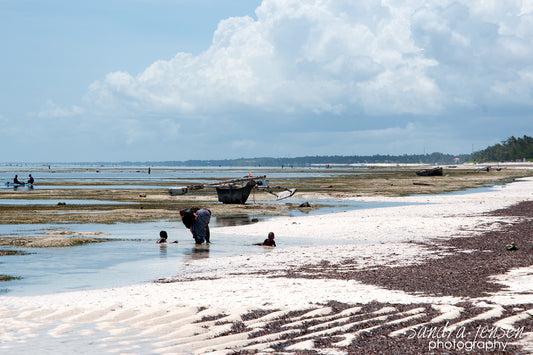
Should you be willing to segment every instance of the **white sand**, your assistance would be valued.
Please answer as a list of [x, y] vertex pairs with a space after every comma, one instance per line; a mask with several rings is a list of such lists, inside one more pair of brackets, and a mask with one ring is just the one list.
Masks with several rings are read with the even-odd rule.
[[[220, 324], [203, 317], [224, 314], [227, 322], [239, 321], [242, 314], [259, 309], [280, 311], [264, 318], [245, 322], [249, 329], [262, 329], [271, 318], [297, 310], [308, 311], [307, 317], [324, 317], [325, 323], [332, 310], [322, 304], [332, 300], [347, 303], [389, 302], [403, 304], [430, 302], [446, 317], [457, 318], [460, 311], [453, 305], [464, 300], [451, 297], [430, 297], [383, 289], [354, 281], [313, 279], [269, 278], [263, 270], [269, 270], [268, 275], [281, 275], [284, 270], [307, 264], [317, 264], [324, 260], [336, 263], [348, 258], [357, 260], [361, 268], [374, 265], [394, 265], [414, 263], [434, 252], [408, 242], [470, 235], [502, 227], [502, 223], [516, 223], [520, 219], [482, 216], [484, 212], [506, 207], [521, 201], [533, 199], [533, 177], [507, 185], [495, 187], [488, 192], [434, 196], [423, 195], [397, 198], [360, 198], [365, 201], [384, 201], [413, 203], [405, 206], [360, 210], [318, 216], [282, 217], [250, 225], [214, 229], [211, 234], [238, 233], [264, 239], [269, 231], [275, 231], [278, 245], [288, 238], [304, 237], [309, 239], [309, 246], [286, 249], [272, 249], [269, 253], [214, 259], [203, 259], [190, 262], [183, 273], [173, 278], [175, 282], [142, 284], [119, 288], [30, 297], [0, 296], [0, 352], [65, 354], [73, 351], [90, 354], [105, 353], [125, 353], [129, 354], [230, 352], [227, 348], [269, 351], [279, 342], [280, 333], [266, 335], [253, 340], [258, 344], [252, 344], [246, 332], [227, 336], [218, 336], [229, 330], [230, 324]], [[487, 301], [494, 305], [510, 305], [533, 302], [533, 267], [510, 271], [505, 275], [495, 275], [495, 279], [509, 286], [508, 290], [474, 302]], [[372, 316], [384, 324], [390, 323], [392, 313], [396, 318], [395, 325], [420, 316], [418, 309], [407, 315], [392, 309], [385, 309], [382, 314]], [[350, 244], [337, 243], [331, 246], [312, 246], [315, 238], [350, 240]], [[305, 337], [291, 349], [312, 349], [314, 343]], [[358, 335], [350, 334], [338, 346], [349, 344]], [[533, 318], [533, 310], [525, 310], [520, 319]], [[514, 319], [498, 320], [507, 327], [513, 327]], [[329, 332], [328, 327], [318, 327], [316, 334]], [[326, 353], [343, 353], [335, 346]], [[212, 279], [182, 281], [191, 278], [207, 277]], [[296, 317], [293, 322], [302, 322]], [[364, 241], [358, 244], [351, 241]]]

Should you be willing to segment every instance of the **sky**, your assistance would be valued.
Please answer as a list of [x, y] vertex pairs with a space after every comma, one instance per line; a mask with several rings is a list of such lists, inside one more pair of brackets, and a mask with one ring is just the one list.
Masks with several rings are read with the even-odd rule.
[[262, 157], [292, 157], [322, 155], [427, 154], [432, 153], [469, 154], [510, 138], [533, 134], [533, 2], [512, 0], [455, 1], [393, 0], [73, 0], [0, 0], [0, 162], [178, 161]]

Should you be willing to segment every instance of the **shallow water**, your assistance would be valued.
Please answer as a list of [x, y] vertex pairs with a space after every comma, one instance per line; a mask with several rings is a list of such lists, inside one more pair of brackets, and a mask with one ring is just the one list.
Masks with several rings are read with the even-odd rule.
[[[115, 241], [58, 248], [16, 248], [32, 254], [5, 256], [1, 258], [0, 274], [21, 276], [23, 279], [4, 282], [0, 285], [8, 295], [35, 295], [71, 291], [124, 286], [130, 284], [153, 281], [159, 278], [171, 276], [180, 272], [184, 264], [192, 260], [214, 258], [226, 256], [273, 252], [275, 249], [255, 246], [251, 244], [263, 241], [241, 235], [217, 235], [216, 226], [251, 223], [251, 220], [244, 216], [232, 221], [229, 217], [220, 222], [213, 218], [212, 242], [208, 247], [195, 245], [189, 231], [179, 222], [155, 222], [136, 224], [128, 224], [122, 223], [111, 225], [81, 224], [77, 225], [49, 225], [37, 227], [33, 225], [0, 226], [0, 236], [30, 236], [43, 235], [46, 230], [66, 230], [74, 232], [102, 232], [107, 234], [106, 238], [118, 239]], [[309, 238], [289, 238], [278, 242], [278, 248], [309, 245]], [[178, 239], [179, 243], [155, 244], [160, 230], [167, 230], [169, 243]], [[313, 239], [313, 245], [328, 245], [347, 242], [340, 240], [336, 241]]]
[[136, 204], [136, 202], [127, 202], [111, 201], [101, 200], [79, 199], [0, 199], [0, 205], [25, 205], [29, 206], [34, 205], [56, 205], [61, 202], [71, 205], [106, 205], [110, 204], [117, 205], [132, 204]]
[[[169, 187], [177, 185], [184, 181], [193, 181], [197, 183], [211, 182], [212, 178], [232, 179], [247, 176], [250, 172], [254, 175], [265, 175], [269, 178], [301, 178], [303, 174], [309, 177], [324, 177], [341, 175], [354, 172], [355, 168], [351, 167], [344, 167], [333, 170], [316, 167], [295, 168], [263, 167], [176, 167], [170, 166], [152, 167], [149, 175], [147, 166], [129, 166], [111, 165], [101, 166], [97, 165], [87, 166], [63, 164], [59, 165], [52, 165], [50, 169], [46, 166], [36, 164], [14, 165], [0, 165], [0, 181], [6, 182], [12, 181], [16, 173], [21, 181], [25, 181], [30, 173], [35, 179], [36, 187], [52, 182], [56, 183], [72, 181], [94, 183], [102, 182], [131, 183], [152, 183], [163, 184], [170, 183]], [[367, 168], [357, 167], [358, 174]]]
[[[30, 224], [8, 225], [0, 225], [0, 237], [46, 236], [47, 231], [67, 231], [75, 233], [105, 233], [104, 238], [116, 239], [116, 241], [61, 248], [16, 248], [32, 254], [4, 256], [0, 260], [0, 274], [23, 277], [19, 279], [1, 283], [0, 288], [10, 295], [35, 295], [80, 290], [115, 287], [136, 283], [153, 281], [159, 278], [171, 276], [180, 272], [184, 264], [192, 260], [238, 255], [273, 252], [275, 249], [260, 247], [251, 245], [264, 240], [242, 235], [217, 235], [216, 231], [217, 227], [249, 224], [267, 218], [242, 215], [232, 217], [212, 218], [212, 242], [208, 249], [196, 247], [190, 233], [180, 221], [163, 221], [139, 223], [93, 224], [50, 224], [36, 225]], [[397, 206], [406, 204], [329, 200], [321, 200], [319, 204], [328, 206], [307, 212], [297, 210], [292, 212], [293, 215], [315, 215], [357, 209]], [[309, 245], [310, 239], [293, 237], [282, 240], [278, 235], [278, 248]], [[323, 239], [312, 238], [313, 245], [328, 245], [352, 243], [367, 243], [363, 241]], [[170, 243], [159, 245], [155, 243], [160, 230], [167, 230], [169, 243], [178, 240], [178, 244]], [[305, 201], [295, 200], [290, 203], [300, 203]]]

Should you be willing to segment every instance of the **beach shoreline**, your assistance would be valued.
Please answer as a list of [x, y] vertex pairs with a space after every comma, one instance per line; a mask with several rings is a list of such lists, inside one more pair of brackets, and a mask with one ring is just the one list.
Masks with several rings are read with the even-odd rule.
[[[410, 205], [343, 212], [317, 216], [279, 217], [248, 225], [217, 228], [213, 235], [239, 233], [263, 240], [269, 231], [275, 231], [278, 244], [291, 237], [307, 237], [310, 241], [309, 246], [276, 250], [267, 253], [215, 259], [191, 261], [180, 274], [156, 282], [109, 289], [27, 297], [0, 296], [1, 316], [5, 321], [0, 328], [0, 349], [10, 350], [33, 349], [38, 346], [46, 353], [68, 351], [68, 344], [85, 345], [87, 354], [108, 352], [173, 354], [177, 353], [294, 352], [350, 353], [380, 345], [373, 350], [400, 349], [405, 353], [418, 353], [429, 349], [430, 343], [413, 330], [450, 323], [468, 331], [487, 326], [510, 330], [524, 327], [521, 339], [503, 339], [513, 353], [533, 352], [532, 322], [533, 316], [533, 270], [524, 254], [520, 266], [499, 269], [503, 274], [479, 275], [480, 289], [454, 293], [453, 285], [434, 294], [417, 279], [409, 289], [405, 283], [415, 276], [404, 272], [416, 267], [423, 271], [426, 263], [469, 254], [491, 263], [495, 250], [476, 250], [476, 244], [466, 243], [484, 235], [507, 236], [513, 228], [530, 228], [530, 214], [493, 212], [533, 199], [533, 178], [524, 178], [509, 184], [492, 187], [489, 191], [468, 194], [422, 195], [399, 197], [366, 196], [357, 198], [363, 201], [402, 201]], [[364, 278], [365, 273], [382, 277], [392, 271], [404, 271], [401, 282], [393, 285], [385, 279], [380, 282]], [[312, 246], [313, 238], [333, 238], [350, 241], [347, 245]], [[489, 276], [506, 286], [486, 290], [486, 280]], [[426, 276], [433, 284], [443, 276], [430, 272]], [[518, 240], [518, 252], [523, 253], [527, 239]], [[501, 239], [494, 248], [505, 248], [509, 239]], [[476, 284], [476, 271], [471, 270], [472, 284]], [[483, 338], [485, 346], [495, 339]], [[436, 264], [436, 270], [450, 264]], [[80, 336], [92, 340], [86, 345]], [[453, 262], [464, 262], [469, 259], [458, 259]]]

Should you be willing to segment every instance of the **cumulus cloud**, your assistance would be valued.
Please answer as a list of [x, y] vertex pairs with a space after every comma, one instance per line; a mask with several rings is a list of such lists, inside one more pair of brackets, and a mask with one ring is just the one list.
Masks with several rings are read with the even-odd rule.
[[[122, 137], [125, 144], [152, 141], [189, 145], [202, 141], [238, 152], [261, 149], [265, 133], [279, 137], [275, 147], [281, 156], [298, 144], [305, 155], [312, 146], [315, 154], [334, 154], [339, 145], [362, 148], [345, 153], [401, 152], [421, 151], [430, 137], [448, 142], [457, 129], [444, 124], [465, 125], [465, 120], [473, 111], [489, 117], [478, 116], [475, 122], [491, 122], [510, 106], [531, 109], [533, 88], [533, 6], [529, 1], [463, 0], [421, 1], [417, 0], [264, 0], [255, 12], [255, 17], [233, 17], [220, 22], [209, 47], [197, 55], [180, 52], [168, 60], [158, 60], [139, 73], [113, 72], [90, 85], [83, 110], [87, 117], [113, 117], [117, 137]], [[80, 107], [62, 108], [49, 101], [39, 116], [58, 117], [83, 113]], [[223, 158], [227, 152], [217, 148], [208, 152]], [[470, 136], [461, 138], [464, 147], [472, 145]], [[246, 138], [235, 135], [246, 127]], [[497, 132], [490, 139], [503, 139]], [[290, 130], [290, 136], [278, 134]]]

